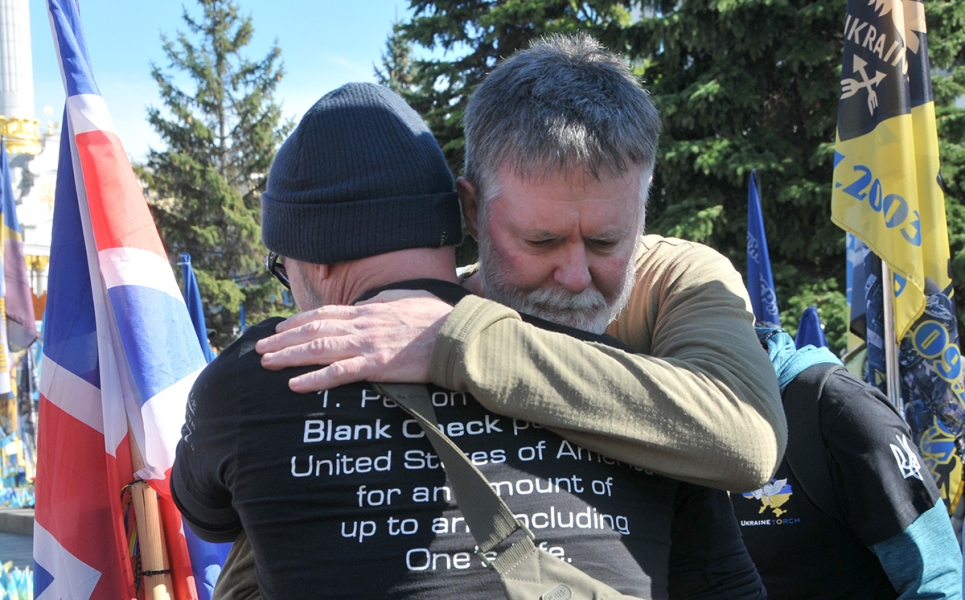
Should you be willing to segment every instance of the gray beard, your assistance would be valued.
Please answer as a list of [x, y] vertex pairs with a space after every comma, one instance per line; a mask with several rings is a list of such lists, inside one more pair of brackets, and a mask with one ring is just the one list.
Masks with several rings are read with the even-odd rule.
[[630, 260], [625, 271], [621, 291], [613, 302], [608, 303], [602, 293], [595, 289], [588, 288], [577, 294], [573, 294], [560, 287], [524, 292], [511, 286], [498, 267], [498, 260], [486, 235], [479, 244], [479, 273], [483, 293], [487, 299], [498, 302], [519, 312], [535, 316], [554, 323], [601, 335], [627, 304], [635, 282], [635, 260]]

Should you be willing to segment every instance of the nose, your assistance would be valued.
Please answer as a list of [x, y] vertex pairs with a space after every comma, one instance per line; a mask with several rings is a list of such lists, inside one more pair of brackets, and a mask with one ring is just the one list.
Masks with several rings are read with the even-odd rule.
[[578, 294], [588, 288], [591, 282], [591, 275], [585, 246], [580, 242], [579, 244], [573, 244], [563, 256], [555, 274], [555, 279], [557, 283], [572, 294]]

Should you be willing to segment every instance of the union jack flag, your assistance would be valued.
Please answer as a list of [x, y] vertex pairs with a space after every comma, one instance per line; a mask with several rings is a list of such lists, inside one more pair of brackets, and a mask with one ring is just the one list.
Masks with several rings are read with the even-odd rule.
[[[189, 550], [181, 518], [170, 497], [169, 478], [190, 387], [205, 362], [182, 297], [142, 193], [93, 78], [76, 0], [48, 0], [48, 14], [67, 95], [55, 196], [40, 404], [34, 545], [36, 599], [117, 599], [137, 597], [126, 522], [134, 520], [122, 503], [122, 489], [135, 479], [147, 480], [157, 493], [176, 599], [209, 597], [203, 577], [216, 578], [225, 551], [200, 545]], [[134, 473], [131, 446], [137, 447], [145, 466]]]

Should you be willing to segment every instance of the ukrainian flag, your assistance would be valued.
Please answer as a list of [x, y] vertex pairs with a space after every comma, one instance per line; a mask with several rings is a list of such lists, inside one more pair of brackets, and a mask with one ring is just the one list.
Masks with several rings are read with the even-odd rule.
[[[2, 246], [5, 239], [10, 233], [1, 213], [0, 216], [0, 400], [8, 400], [14, 398], [10, 368], [10, 357], [8, 349], [8, 340], [6, 320], [6, 285], [4, 273], [6, 265]], [[6, 154], [4, 141], [0, 138], [0, 213], [6, 212], [6, 207], [8, 203], [13, 207], [13, 189], [10, 174], [10, 169]], [[16, 407], [9, 407], [4, 404], [0, 409], [0, 424], [8, 433], [13, 433], [12, 428], [16, 427]], [[0, 436], [5, 432], [0, 431]]]
[[[919, 447], [949, 505], [954, 503], [961, 490], [962, 408], [965, 404], [965, 391], [952, 296], [949, 247], [943, 193], [939, 183], [939, 156], [934, 103], [930, 80], [924, 4], [916, 0], [848, 0], [832, 194], [832, 221], [859, 239], [891, 267], [895, 279], [882, 289], [893, 294], [895, 335], [902, 342], [899, 355], [905, 416], [918, 438]], [[869, 348], [880, 341], [867, 337]]]
[[943, 194], [938, 182], [939, 160], [934, 104], [930, 82], [924, 4], [913, 0], [849, 0], [847, 12], [832, 196], [832, 221], [860, 239], [890, 266], [895, 274], [895, 321], [897, 338], [901, 340], [924, 310], [926, 282], [930, 278], [939, 289], [950, 294], [949, 249]]
[[3, 155], [2, 162], [2, 171], [3, 187], [0, 191], [0, 211], [2, 215], [0, 222], [0, 240], [2, 240], [2, 274], [3, 284], [0, 288], [2, 298], [7, 334], [7, 347], [12, 352], [19, 352], [30, 346], [38, 337], [29, 278], [25, 258], [23, 233], [18, 219], [15, 198], [10, 179], [10, 171], [3, 143], [0, 141], [0, 151]]

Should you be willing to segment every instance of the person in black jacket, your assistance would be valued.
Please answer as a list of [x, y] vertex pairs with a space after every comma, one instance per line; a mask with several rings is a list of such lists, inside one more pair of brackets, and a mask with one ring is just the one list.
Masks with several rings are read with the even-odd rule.
[[943, 501], [911, 438], [909, 427], [881, 392], [851, 375], [828, 349], [808, 346], [799, 349], [784, 330], [758, 328], [758, 335], [777, 373], [788, 424], [788, 448], [772, 482], [759, 490], [730, 496], [746, 543], [772, 599], [861, 599], [962, 598], [962, 557]]

